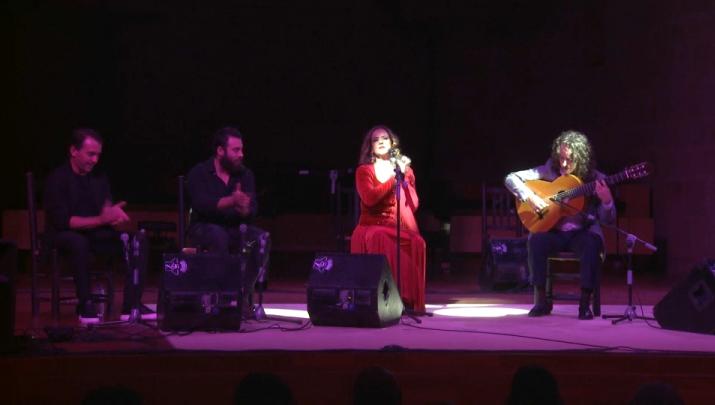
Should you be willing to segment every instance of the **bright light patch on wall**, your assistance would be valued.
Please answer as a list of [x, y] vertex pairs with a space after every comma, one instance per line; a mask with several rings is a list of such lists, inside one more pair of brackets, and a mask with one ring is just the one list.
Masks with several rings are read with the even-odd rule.
[[492, 304], [448, 304], [439, 309], [434, 310], [433, 313], [440, 316], [461, 317], [473, 317], [492, 318], [513, 315], [523, 315], [528, 313], [527, 309], [509, 307]]
[[309, 319], [309, 315], [306, 310], [288, 309], [276, 308], [272, 308], [264, 307], [265, 313], [270, 316], [277, 316], [295, 318]]

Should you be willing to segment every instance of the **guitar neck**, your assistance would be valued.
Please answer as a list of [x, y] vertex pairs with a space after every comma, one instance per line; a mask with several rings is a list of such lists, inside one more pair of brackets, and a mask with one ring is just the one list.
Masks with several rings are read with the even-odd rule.
[[[559, 193], [559, 199], [570, 199], [579, 197], [584, 196], [590, 196], [594, 194], [596, 186], [596, 181], [592, 181], [573, 188]], [[624, 171], [604, 178], [605, 183], [610, 186], [616, 184], [620, 183], [629, 178], [626, 172]]]

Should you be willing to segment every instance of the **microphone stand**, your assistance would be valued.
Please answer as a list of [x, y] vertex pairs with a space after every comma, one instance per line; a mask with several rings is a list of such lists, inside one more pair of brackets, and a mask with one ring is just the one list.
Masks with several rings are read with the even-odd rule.
[[142, 237], [140, 238], [136, 235], [130, 240], [128, 233], [122, 233], [120, 238], [123, 243], [123, 254], [127, 271], [131, 273], [132, 292], [132, 296], [130, 313], [127, 320], [111, 321], [94, 324], [87, 324], [88, 328], [98, 328], [121, 325], [138, 324], [149, 326], [146, 322], [142, 320], [141, 311], [141, 294], [139, 294], [139, 279], [141, 276], [139, 266], [143, 261], [141, 256], [147, 253], [141, 251], [147, 247], [141, 245], [146, 243], [145, 229], [140, 229], [139, 233]]
[[330, 209], [333, 222], [333, 229], [336, 246], [336, 251], [345, 252], [349, 252], [349, 245], [347, 237], [345, 233], [345, 225], [343, 219], [343, 214], [342, 209], [343, 205], [342, 198], [344, 192], [342, 186], [341, 173], [348, 174], [353, 174], [353, 169], [331, 169], [327, 171], [322, 170], [298, 169], [298, 176], [313, 176], [318, 175], [322, 176], [327, 173], [330, 183]]
[[343, 234], [341, 212], [342, 205], [341, 201], [340, 182], [338, 170], [332, 169], [329, 172], [330, 183], [331, 209], [333, 216], [333, 220], [334, 232], [336, 240], [336, 245], [337, 251], [344, 251], [345, 235]]
[[[301, 320], [292, 318], [267, 316], [263, 307], [263, 294], [266, 288], [265, 278], [267, 271], [267, 264], [266, 255], [268, 239], [270, 235], [267, 231], [259, 235], [259, 256], [260, 266], [254, 283], [255, 291], [258, 296], [258, 303], [254, 305], [252, 297], [253, 289], [244, 289], [251, 292], [251, 297], [243, 297], [247, 304], [253, 307], [248, 309], [256, 321], [270, 320], [291, 322], [301, 324]], [[241, 224], [239, 229], [241, 237], [241, 249], [240, 253], [241, 271], [241, 279], [245, 281], [246, 266], [249, 254], [255, 247], [249, 245], [249, 241], [246, 240], [247, 224]]]
[[639, 242], [652, 251], [656, 251], [658, 249], [653, 245], [646, 242], [632, 234], [626, 232], [615, 226], [608, 226], [626, 236], [627, 256], [627, 280], [628, 302], [623, 315], [602, 315], [602, 319], [614, 319], [610, 322], [614, 325], [626, 320], [631, 321], [634, 319], [651, 320], [655, 320], [655, 318], [637, 315], [635, 305], [633, 305], [632, 294], [633, 279], [632, 260], [632, 255], [635, 244]]
[[[400, 285], [401, 277], [401, 190], [404, 183], [404, 174], [397, 163], [395, 158], [393, 156], [395, 168], [395, 180], [396, 216], [396, 256], [397, 278], [396, 284], [398, 292], [401, 297], [401, 289]], [[432, 316], [432, 314], [427, 312], [418, 314], [412, 309], [403, 308], [403, 314], [409, 317], [417, 323], [421, 325], [421, 321], [416, 315], [423, 315]]]
[[140, 259], [143, 247], [139, 245], [142, 242], [146, 243], [146, 235], [144, 229], [140, 229], [139, 234], [142, 237], [138, 239], [136, 235], [132, 241], [134, 261], [135, 261], [132, 267], [132, 307], [130, 312], [129, 323], [141, 323], [142, 319], [141, 312], [141, 298], [139, 292], [139, 283], [140, 273], [139, 264], [143, 261]]

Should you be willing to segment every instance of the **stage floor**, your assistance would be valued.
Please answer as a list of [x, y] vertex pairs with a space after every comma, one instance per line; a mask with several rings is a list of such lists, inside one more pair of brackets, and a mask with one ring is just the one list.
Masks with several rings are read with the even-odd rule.
[[[661, 329], [655, 320], [626, 320], [614, 325], [607, 319], [577, 320], [577, 305], [572, 301], [557, 301], [551, 316], [530, 319], [527, 315], [532, 299], [529, 289], [502, 292], [482, 291], [469, 273], [443, 276], [428, 282], [427, 298], [429, 315], [413, 319], [404, 316], [397, 325], [379, 328], [315, 326], [310, 323], [306, 305], [306, 286], [304, 281], [287, 278], [272, 281], [264, 298], [266, 312], [276, 320], [244, 321], [239, 332], [209, 332], [175, 333], [158, 331], [156, 322], [148, 321], [147, 326], [130, 325], [101, 329], [82, 327], [75, 317], [72, 304], [62, 304], [60, 321], [50, 319], [48, 302], [41, 302], [41, 316], [33, 318], [30, 313], [29, 287], [26, 279], [21, 278], [17, 291], [15, 334], [29, 336], [32, 341], [51, 344], [47, 339], [48, 328], [72, 329], [77, 338], [60, 344], [64, 351], [92, 352], [95, 343], [99, 351], [106, 351], [113, 340], [121, 350], [181, 350], [253, 351], [260, 350], [402, 350], [557, 351], [662, 352], [715, 353], [715, 336]], [[633, 300], [638, 314], [652, 319], [652, 308], [669, 290], [672, 283], [657, 277], [643, 276], [634, 289]], [[602, 314], [624, 315], [627, 307], [627, 288], [616, 275], [604, 279], [602, 290]], [[156, 283], [150, 283], [145, 292], [144, 302], [154, 308], [157, 298]], [[578, 292], [577, 285], [559, 285], [560, 292]], [[115, 309], [121, 301], [121, 284], [117, 289]], [[64, 284], [64, 293], [72, 294], [72, 284]], [[108, 320], [115, 319], [117, 315], [112, 313]], [[148, 338], [143, 341], [136, 336]]]
[[[239, 331], [207, 331], [179, 332], [158, 330], [156, 321], [99, 328], [93, 325], [58, 328], [73, 331], [69, 341], [51, 342], [46, 338], [53, 325], [49, 323], [40, 328], [26, 330], [43, 353], [60, 350], [64, 353], [155, 351], [272, 351], [371, 350], [378, 351], [439, 350], [514, 352], [545, 351], [571, 351], [627, 353], [715, 354], [715, 335], [700, 334], [662, 329], [654, 319], [627, 319], [615, 324], [609, 319], [578, 320], [576, 304], [556, 304], [550, 317], [530, 318], [526, 316], [531, 304], [476, 303], [428, 304], [427, 310], [432, 316], [411, 317], [405, 316], [395, 325], [378, 328], [327, 326], [312, 326], [304, 303], [271, 303], [264, 306], [269, 319], [260, 321], [244, 320]], [[604, 314], [620, 316], [625, 313], [626, 305], [603, 305], [602, 310]], [[652, 318], [652, 305], [636, 306], [636, 314]]]
[[[301, 324], [277, 320], [249, 321], [243, 323], [241, 332], [227, 333], [196, 332], [181, 336], [169, 333], [166, 340], [177, 350], [249, 351], [284, 350], [316, 351], [323, 350], [449, 350], [472, 351], [593, 351], [643, 353], [647, 352], [688, 353], [715, 353], [715, 336], [660, 329], [657, 322], [638, 319], [624, 321], [615, 325], [609, 320], [599, 318], [588, 321], [576, 319], [577, 305], [556, 305], [551, 316], [530, 319], [526, 314], [531, 305], [525, 304], [463, 304], [427, 305], [433, 316], [418, 317], [419, 323], [409, 317], [403, 317], [399, 324], [378, 329], [310, 325], [305, 304], [273, 304], [265, 307], [269, 315], [290, 317]], [[607, 305], [603, 307], [603, 314], [623, 315], [625, 306]], [[642, 308], [646, 317], [652, 317], [652, 306]]]
[[[197, 331], [189, 334], [159, 331], [153, 324], [92, 328], [79, 326], [71, 305], [62, 305], [59, 322], [49, 318], [49, 304], [43, 301], [39, 318], [30, 317], [28, 280], [19, 279], [17, 300], [16, 335], [26, 336], [26, 346], [19, 352], [0, 358], [0, 366], [12, 376], [0, 384], [8, 403], [77, 403], [90, 388], [119, 384], [138, 390], [148, 403], [229, 403], [233, 388], [243, 375], [254, 370], [278, 374], [292, 388], [298, 403], [349, 403], [354, 376], [363, 368], [374, 364], [390, 369], [398, 378], [406, 403], [425, 404], [445, 403], [462, 404], [504, 402], [514, 370], [525, 364], [540, 364], [552, 371], [558, 380], [566, 403], [625, 403], [642, 382], [665, 381], [675, 386], [689, 403], [709, 403], [715, 378], [715, 336], [664, 330], [656, 322], [637, 319], [613, 325], [609, 319], [578, 320], [575, 302], [558, 301], [551, 316], [530, 319], [526, 314], [533, 298], [528, 290], [505, 292], [481, 291], [471, 275], [451, 274], [428, 282], [427, 301], [432, 317], [420, 317], [421, 324], [405, 316], [398, 324], [383, 328], [312, 326], [307, 318], [305, 281], [298, 279], [273, 279], [264, 300], [268, 315], [290, 318], [286, 320], [243, 321], [240, 332], [213, 333]], [[652, 308], [672, 287], [668, 280], [638, 276], [634, 296], [637, 313], [650, 317]], [[605, 278], [602, 293], [603, 314], [622, 315], [626, 310], [627, 290], [620, 275]], [[46, 331], [71, 331], [70, 341], [50, 342]], [[149, 284], [144, 301], [154, 306], [157, 296], [156, 284]], [[575, 289], [564, 284], [558, 291]], [[71, 283], [64, 288], [71, 294]]]

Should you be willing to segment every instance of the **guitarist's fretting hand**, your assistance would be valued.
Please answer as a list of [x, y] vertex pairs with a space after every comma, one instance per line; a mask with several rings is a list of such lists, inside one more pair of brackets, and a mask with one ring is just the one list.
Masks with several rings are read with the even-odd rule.
[[610, 189], [604, 180], [597, 180], [595, 184], [595, 192], [602, 204], [606, 205], [610, 205], [612, 203], [613, 199]]

